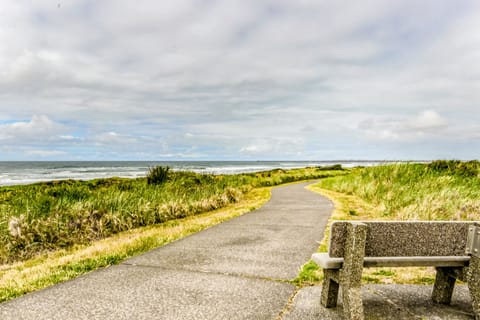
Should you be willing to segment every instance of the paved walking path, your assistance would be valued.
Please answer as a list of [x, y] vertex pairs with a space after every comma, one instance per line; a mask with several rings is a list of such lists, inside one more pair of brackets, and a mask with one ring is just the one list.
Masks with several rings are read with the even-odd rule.
[[[342, 319], [341, 300], [338, 308], [326, 309], [319, 305], [320, 287], [307, 287], [299, 290], [286, 281], [296, 277], [300, 268], [316, 250], [333, 207], [330, 201], [304, 189], [306, 182], [275, 188], [272, 193], [272, 199], [262, 208], [126, 261], [119, 265], [110, 267], [17, 299], [0, 305], [0, 320], [21, 319], [193, 319], [274, 319], [285, 320], [314, 319], [337, 320]], [[431, 286], [371, 285], [362, 287], [366, 319], [473, 319], [469, 295], [465, 286], [457, 286], [451, 306], [433, 305], [430, 301]]]
[[276, 319], [296, 290], [295, 286], [285, 281], [295, 278], [300, 268], [316, 250], [319, 245], [314, 241], [322, 239], [324, 228], [333, 208], [330, 201], [304, 189], [305, 183], [273, 188], [271, 201], [259, 209], [124, 262], [119, 265], [104, 269], [0, 305], [0, 319], [200, 319]]

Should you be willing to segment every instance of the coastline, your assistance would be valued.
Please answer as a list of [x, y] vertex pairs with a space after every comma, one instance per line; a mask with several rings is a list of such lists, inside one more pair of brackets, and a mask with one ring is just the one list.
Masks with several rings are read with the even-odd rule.
[[258, 172], [279, 169], [288, 170], [309, 167], [323, 167], [338, 164], [345, 168], [360, 166], [373, 166], [381, 164], [397, 163], [402, 161], [370, 160], [339, 160], [317, 161], [283, 161], [0, 161], [0, 186], [22, 185], [41, 182], [64, 180], [89, 180], [114, 177], [125, 178], [144, 178], [149, 168], [155, 166], [168, 166], [173, 171], [189, 171], [204, 174], [234, 174]]

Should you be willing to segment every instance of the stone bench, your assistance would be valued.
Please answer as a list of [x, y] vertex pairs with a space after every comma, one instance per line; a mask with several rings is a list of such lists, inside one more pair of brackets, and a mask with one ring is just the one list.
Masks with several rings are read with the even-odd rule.
[[475, 319], [480, 319], [480, 224], [476, 222], [422, 221], [377, 222], [370, 221], [336, 221], [331, 225], [329, 248], [329, 253], [317, 253], [312, 255], [312, 260], [323, 269], [324, 275], [321, 298], [321, 304], [326, 308], [336, 307], [339, 287], [341, 287], [345, 319], [364, 319], [361, 295], [361, 280], [363, 267], [401, 267], [434, 266], [437, 271], [432, 296], [434, 302], [444, 304], [450, 303], [456, 279], [467, 282], [472, 300]]

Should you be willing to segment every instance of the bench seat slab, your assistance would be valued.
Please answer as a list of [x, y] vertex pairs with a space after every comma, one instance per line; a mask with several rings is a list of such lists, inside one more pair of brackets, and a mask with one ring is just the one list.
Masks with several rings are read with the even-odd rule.
[[[413, 256], [411, 257], [364, 257], [363, 264], [365, 268], [374, 267], [420, 267], [424, 266], [441, 267], [467, 267], [470, 260], [470, 256]], [[328, 253], [316, 253], [312, 255], [312, 259], [317, 265], [323, 269], [340, 269], [343, 265], [343, 258], [331, 258]]]

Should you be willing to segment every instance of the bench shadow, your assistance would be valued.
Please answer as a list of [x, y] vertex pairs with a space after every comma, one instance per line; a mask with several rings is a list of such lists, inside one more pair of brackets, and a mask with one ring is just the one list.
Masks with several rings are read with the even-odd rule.
[[[432, 286], [426, 285], [393, 285], [384, 284], [380, 285], [368, 285], [362, 286], [362, 297], [364, 309], [365, 320], [390, 319], [404, 320], [411, 319], [436, 319], [461, 320], [474, 319], [474, 316], [468, 289], [466, 285], [456, 285], [451, 304], [447, 305], [436, 304], [432, 302], [431, 297]], [[293, 305], [289, 313], [285, 315], [284, 320], [311, 319], [338, 320], [344, 319], [342, 302], [340, 298], [337, 307], [333, 308], [325, 308], [320, 305], [319, 299], [321, 292], [321, 286], [303, 287], [298, 293], [294, 300]]]

